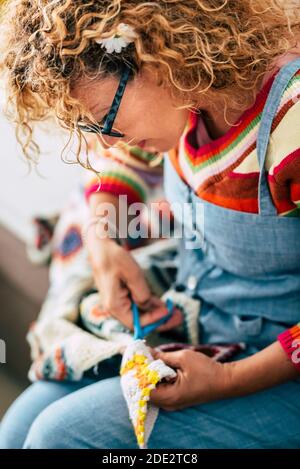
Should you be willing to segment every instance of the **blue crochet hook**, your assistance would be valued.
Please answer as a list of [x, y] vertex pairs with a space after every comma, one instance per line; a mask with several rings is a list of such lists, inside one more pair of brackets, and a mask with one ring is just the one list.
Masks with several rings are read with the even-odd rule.
[[132, 303], [133, 318], [134, 332], [134, 340], [142, 339], [153, 331], [161, 325], [167, 322], [172, 316], [174, 312], [174, 308], [173, 301], [167, 298], [166, 305], [168, 312], [164, 317], [155, 322], [142, 327], [140, 323], [139, 312], [136, 303]]

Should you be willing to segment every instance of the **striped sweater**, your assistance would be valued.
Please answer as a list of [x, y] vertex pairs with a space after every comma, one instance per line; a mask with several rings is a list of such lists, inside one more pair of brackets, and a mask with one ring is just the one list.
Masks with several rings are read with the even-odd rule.
[[[275, 73], [265, 84], [259, 93], [253, 106], [244, 112], [239, 121], [223, 136], [214, 140], [210, 139], [207, 132], [206, 143], [201, 145], [200, 132], [205, 127], [200, 114], [190, 113], [186, 127], [177, 148], [168, 153], [181, 177], [191, 186], [199, 197], [220, 206], [244, 212], [258, 213], [258, 191], [259, 169], [256, 147], [256, 143], [262, 111], [275, 76]], [[294, 76], [287, 86], [272, 126], [272, 133], [265, 163], [270, 191], [279, 216], [300, 216], [300, 70]], [[145, 200], [150, 188], [161, 183], [162, 166], [151, 170], [139, 156], [146, 153], [136, 148], [129, 151], [113, 150], [103, 152], [96, 138], [90, 140], [89, 147], [92, 164], [101, 178], [101, 189], [96, 174], [89, 175], [86, 184], [86, 196], [98, 190], [127, 195], [129, 203]]]
[[117, 195], [126, 195], [129, 204], [137, 202], [145, 202], [152, 190], [161, 185], [163, 174], [161, 163], [157, 167], [149, 168], [148, 160], [154, 156], [136, 147], [129, 147], [123, 144], [116, 148], [112, 148], [108, 150], [103, 150], [97, 138], [89, 134], [88, 143], [89, 162], [95, 171], [85, 171], [85, 193], [87, 200], [91, 194], [98, 191], [111, 193]]
[[[191, 115], [190, 125], [182, 147], [178, 155], [179, 165], [188, 184], [192, 186], [199, 197], [218, 205], [245, 212], [258, 213], [258, 191], [259, 169], [256, 144], [257, 136], [263, 108], [275, 76], [271, 76], [258, 95], [254, 105], [243, 114], [236, 125], [224, 136], [197, 148], [193, 144], [197, 122], [197, 116]], [[298, 72], [290, 82], [283, 96], [272, 127], [272, 134], [266, 160], [266, 167], [270, 191], [279, 216], [299, 216], [298, 206], [300, 198], [300, 168], [299, 164], [300, 146], [300, 72]]]
[[278, 339], [280, 343], [287, 355], [299, 372], [300, 370], [300, 322], [298, 324], [286, 331], [279, 335]]
[[[206, 129], [200, 113], [191, 112], [185, 129], [177, 147], [170, 151], [168, 155], [182, 179], [191, 187], [200, 198], [220, 206], [243, 212], [258, 213], [258, 193], [259, 167], [256, 147], [259, 126], [263, 109], [275, 77], [276, 73], [267, 80], [258, 94], [252, 107], [246, 110], [235, 125], [223, 136], [213, 140]], [[269, 187], [278, 216], [300, 216], [300, 69], [289, 82], [283, 95], [273, 123], [269, 145], [265, 163]], [[162, 165], [152, 170], [145, 162], [149, 156], [137, 148], [129, 149], [115, 149], [103, 152], [95, 139], [91, 139], [89, 148], [91, 156], [91, 162], [100, 176], [101, 184], [95, 175], [88, 175], [85, 188], [87, 197], [97, 190], [118, 194], [126, 194], [129, 203], [144, 201], [152, 188], [161, 183], [162, 177]], [[300, 338], [300, 323], [279, 336], [279, 341], [290, 358], [292, 358], [296, 338]], [[292, 360], [300, 372], [300, 366]]]

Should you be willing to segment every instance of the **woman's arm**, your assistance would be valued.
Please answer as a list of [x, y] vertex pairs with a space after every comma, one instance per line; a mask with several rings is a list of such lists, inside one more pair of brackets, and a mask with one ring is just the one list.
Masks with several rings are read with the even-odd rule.
[[[90, 218], [84, 231], [85, 237], [85, 243], [88, 251], [96, 285], [101, 295], [102, 307], [132, 330], [132, 320], [131, 301], [135, 301], [143, 312], [141, 316], [141, 325], [143, 326], [162, 318], [166, 313], [166, 307], [163, 301], [156, 297], [151, 292], [141, 269], [127, 249], [115, 242], [118, 234], [127, 247], [127, 225], [135, 215], [127, 216], [127, 206], [119, 205], [119, 195], [127, 195], [127, 203], [146, 201], [147, 192], [158, 183], [163, 170], [143, 166], [143, 171], [132, 166], [135, 162], [131, 160], [127, 154], [120, 154], [121, 150], [113, 149], [104, 151], [98, 147], [91, 147], [94, 140], [90, 140], [91, 157], [94, 169], [98, 171], [99, 177], [93, 173], [86, 174], [85, 192], [90, 212]], [[182, 321], [182, 316], [179, 309], [166, 324], [164, 328], [172, 328], [178, 326]], [[129, 165], [122, 163], [122, 156], [127, 159]], [[101, 222], [101, 217], [105, 217], [105, 221]], [[120, 225], [123, 233], [119, 233]]]
[[300, 373], [288, 357], [278, 341], [250, 357], [225, 365], [230, 376], [228, 392], [230, 397], [237, 397], [260, 391], [264, 389], [269, 388], [287, 381], [300, 377]]
[[177, 370], [177, 379], [172, 383], [161, 383], [151, 394], [151, 401], [166, 410], [174, 410], [212, 401], [245, 396], [274, 386], [296, 378], [300, 376], [299, 372], [289, 359], [278, 341], [263, 350], [249, 357], [233, 362], [222, 364], [214, 361], [201, 353], [189, 350], [165, 353], [153, 351], [155, 358], [160, 358], [167, 364]]

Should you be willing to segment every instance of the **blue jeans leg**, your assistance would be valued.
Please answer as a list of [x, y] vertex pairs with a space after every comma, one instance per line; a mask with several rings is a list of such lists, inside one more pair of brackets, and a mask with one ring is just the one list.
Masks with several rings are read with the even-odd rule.
[[28, 432], [33, 422], [44, 409], [54, 402], [60, 399], [102, 379], [118, 375], [121, 356], [116, 356], [102, 362], [99, 366], [99, 373], [98, 377], [93, 376], [83, 378], [80, 382], [63, 382], [41, 381], [35, 383], [27, 388], [16, 400], [7, 411], [0, 425], [0, 449], [5, 449], [22, 448]]
[[[222, 448], [300, 448], [300, 408], [299, 403], [300, 381], [296, 380], [247, 397], [214, 402], [191, 407], [180, 411], [170, 412], [161, 411], [149, 441], [149, 448], [207, 448], [211, 449]], [[108, 449], [123, 448], [137, 448], [135, 437], [128, 415], [126, 404], [122, 395], [119, 378], [115, 377], [98, 382], [73, 393], [53, 403], [40, 414], [32, 425], [23, 448], [104, 448]]]
[[80, 383], [64, 383], [40, 381], [28, 387], [16, 400], [10, 407], [3, 418], [0, 427], [0, 449], [17, 449], [22, 448], [31, 424], [40, 413], [53, 402], [81, 388], [90, 382], [81, 381]]

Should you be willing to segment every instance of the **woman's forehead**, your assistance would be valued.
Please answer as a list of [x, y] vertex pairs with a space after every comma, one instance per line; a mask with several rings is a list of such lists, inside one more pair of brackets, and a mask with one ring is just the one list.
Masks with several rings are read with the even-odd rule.
[[71, 93], [73, 97], [81, 102], [91, 112], [99, 114], [107, 111], [111, 105], [118, 83], [117, 79], [113, 77], [107, 77], [95, 80], [86, 79], [82, 79], [77, 82], [73, 87]]
[[[87, 108], [97, 119], [101, 118], [110, 108], [119, 84], [118, 78], [111, 76], [107, 76], [100, 79], [96, 79], [84, 78], [79, 80], [74, 84], [71, 95]], [[126, 100], [127, 104], [131, 107], [132, 102], [134, 102], [135, 106], [139, 103], [136, 101], [142, 98], [141, 93], [145, 99], [154, 91], [153, 86], [154, 84], [150, 77], [140, 73], [134, 80], [128, 82], [125, 89], [124, 96], [122, 100]]]
[[72, 89], [72, 95], [77, 98], [85, 97], [90, 94], [99, 93], [103, 95], [108, 94], [111, 90], [111, 94], [112, 93], [118, 82], [117, 78], [111, 76], [107, 76], [102, 78], [82, 78], [78, 80], [73, 84]]

